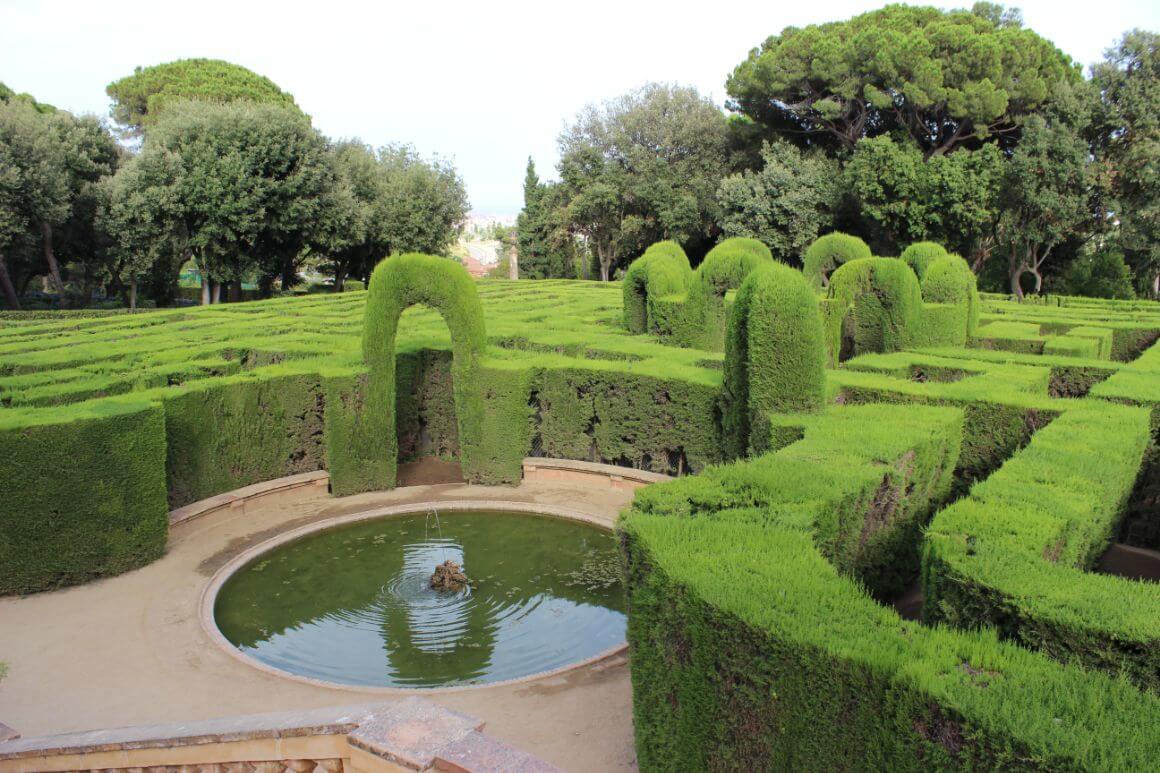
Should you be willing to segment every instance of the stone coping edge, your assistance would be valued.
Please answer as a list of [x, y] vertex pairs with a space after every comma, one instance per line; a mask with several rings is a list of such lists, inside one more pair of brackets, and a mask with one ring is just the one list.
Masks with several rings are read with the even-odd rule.
[[[240, 507], [248, 500], [272, 494], [310, 486], [329, 489], [329, 473], [323, 469], [283, 477], [253, 484], [206, 498], [172, 510], [169, 514], [169, 524], [172, 526], [221, 509]], [[559, 470], [606, 477], [612, 482], [621, 481], [643, 484], [657, 483], [672, 480], [672, 476], [639, 469], [586, 461], [541, 457], [525, 457], [521, 465], [525, 472], [539, 470]]]
[[524, 471], [541, 469], [550, 470], [559, 470], [604, 476], [614, 480], [622, 480], [650, 484], [673, 480], [672, 476], [639, 469], [601, 463], [548, 457], [524, 457], [522, 464]]
[[258, 498], [267, 495], [309, 486], [329, 489], [329, 477], [327, 471], [319, 470], [284, 477], [257, 483], [203, 499], [173, 510], [169, 514], [169, 522], [170, 526], [222, 509], [243, 506], [247, 500]]
[[272, 675], [317, 687], [382, 695], [396, 695], [437, 694], [481, 690], [524, 683], [551, 677], [600, 662], [628, 651], [627, 642], [623, 642], [589, 658], [554, 669], [517, 678], [483, 684], [442, 687], [395, 687], [356, 685], [328, 681], [300, 675], [261, 662], [245, 654], [226, 639], [217, 626], [214, 616], [214, 605], [218, 593], [231, 576], [269, 551], [313, 534], [340, 526], [379, 518], [427, 512], [433, 508], [444, 511], [465, 510], [487, 510], [522, 513], [581, 521], [604, 530], [610, 530], [610, 523], [600, 517], [568, 508], [544, 504], [482, 499], [419, 502], [380, 507], [311, 523], [275, 536], [241, 552], [218, 570], [203, 591], [199, 608], [199, 618], [204, 632], [217, 647], [234, 659]]
[[557, 768], [482, 734], [483, 722], [471, 716], [448, 710], [416, 696], [396, 701], [317, 709], [307, 711], [270, 713], [164, 725], [142, 726], [62, 734], [0, 742], [0, 760], [191, 746], [294, 737], [343, 735], [351, 745], [388, 761], [415, 770], [427, 770], [433, 767], [475, 771], [556, 771]]

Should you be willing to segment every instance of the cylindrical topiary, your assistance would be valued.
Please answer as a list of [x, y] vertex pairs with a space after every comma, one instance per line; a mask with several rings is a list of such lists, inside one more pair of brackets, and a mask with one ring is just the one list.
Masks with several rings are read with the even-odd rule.
[[803, 274], [813, 287], [828, 287], [830, 273], [839, 266], [853, 260], [872, 257], [872, 253], [868, 245], [860, 238], [840, 232], [833, 232], [817, 238], [807, 250], [803, 258]]
[[968, 324], [968, 333], [972, 334], [977, 326], [980, 310], [980, 300], [977, 287], [977, 278], [966, 260], [956, 254], [949, 254], [943, 258], [933, 262], [927, 269], [927, 274], [922, 283], [922, 289], [924, 300], [935, 303], [948, 303], [966, 299], [969, 305]]
[[678, 243], [671, 241], [663, 241], [651, 245], [642, 256], [633, 262], [626, 273], [622, 284], [624, 321], [628, 330], [633, 333], [644, 333], [650, 329], [648, 299], [680, 294], [686, 292], [692, 272], [687, 256]]
[[928, 268], [933, 261], [948, 255], [946, 249], [938, 243], [927, 241], [913, 243], [905, 249], [900, 256], [900, 260], [908, 264], [914, 271], [918, 278], [922, 280]]
[[453, 356], [453, 392], [460, 443], [461, 463], [465, 476], [471, 479], [478, 461], [476, 452], [482, 442], [483, 402], [472, 375], [486, 347], [486, 334], [483, 313], [475, 284], [463, 266], [454, 260], [421, 254], [407, 254], [382, 260], [372, 272], [366, 306], [363, 339], [363, 356], [369, 371], [361, 425], [355, 432], [367, 457], [362, 463], [375, 469], [378, 484], [385, 488], [394, 487], [397, 469], [395, 343], [399, 317], [405, 309], [418, 303], [431, 307], [440, 313], [449, 327]]
[[965, 305], [965, 328], [955, 333], [954, 345], [964, 345], [967, 337], [973, 335], [977, 327], [980, 310], [980, 303], [977, 287], [977, 278], [965, 260], [957, 255], [946, 255], [930, 262], [921, 281], [921, 292], [924, 303]]
[[768, 413], [818, 411], [824, 403], [825, 385], [825, 353], [823, 325], [816, 295], [798, 271], [782, 264], [772, 263], [751, 273], [741, 285], [729, 317], [725, 346], [723, 434], [731, 456], [764, 450], [768, 433]]

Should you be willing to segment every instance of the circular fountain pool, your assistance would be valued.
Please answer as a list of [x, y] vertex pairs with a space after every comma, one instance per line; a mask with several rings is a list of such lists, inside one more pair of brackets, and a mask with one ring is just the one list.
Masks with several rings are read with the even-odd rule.
[[[260, 554], [227, 578], [214, 599], [213, 614], [220, 633], [239, 650], [269, 667], [303, 677], [356, 686], [430, 688], [488, 684], [551, 671], [598, 656], [625, 642], [624, 599], [614, 535], [580, 521], [514, 512], [441, 510], [437, 516], [420, 512], [360, 521], [315, 532]], [[436, 566], [449, 560], [460, 565], [471, 583], [457, 590], [435, 590], [429, 581]]]

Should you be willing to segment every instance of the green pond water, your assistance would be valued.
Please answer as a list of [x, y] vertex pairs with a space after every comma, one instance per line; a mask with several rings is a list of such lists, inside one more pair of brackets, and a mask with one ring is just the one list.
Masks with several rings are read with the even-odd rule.
[[[327, 530], [268, 552], [231, 577], [217, 596], [214, 613], [220, 630], [239, 650], [268, 665], [304, 676], [353, 685], [427, 687], [490, 683], [547, 671], [594, 656], [625, 641], [624, 597], [614, 535], [577, 521], [508, 512], [463, 511], [438, 513], [439, 529], [433, 515], [415, 514], [377, 519]], [[428, 586], [434, 567], [447, 559], [460, 563], [472, 584], [460, 591], [435, 591]]]

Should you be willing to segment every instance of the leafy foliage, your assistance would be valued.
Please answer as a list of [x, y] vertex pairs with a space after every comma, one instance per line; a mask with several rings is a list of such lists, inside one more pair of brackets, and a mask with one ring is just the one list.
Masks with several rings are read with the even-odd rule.
[[722, 209], [721, 226], [726, 236], [741, 236], [755, 238], [766, 244], [778, 260], [788, 263], [798, 262], [806, 249], [821, 233], [831, 230], [839, 200], [841, 178], [837, 162], [818, 152], [804, 152], [784, 140], [763, 144], [760, 157], [762, 167], [757, 171], [749, 170], [724, 178], [716, 195]]
[[729, 168], [729, 136], [725, 117], [717, 106], [691, 88], [651, 84], [600, 106], [589, 105], [561, 135], [559, 171], [566, 192], [569, 223], [586, 239], [600, 266], [601, 279], [609, 280], [615, 267], [627, 256], [641, 253], [648, 244], [668, 238], [686, 245], [707, 243], [718, 220], [717, 187]]
[[112, 101], [111, 117], [133, 134], [140, 134], [155, 123], [166, 110], [181, 102], [191, 100], [220, 103], [242, 100], [297, 109], [292, 97], [280, 89], [269, 79], [238, 65], [220, 60], [194, 58], [146, 67], [137, 67], [133, 74], [109, 84], [105, 91]]
[[897, 129], [907, 134], [926, 156], [939, 155], [971, 142], [1015, 134], [1024, 118], [1049, 101], [1055, 82], [1079, 79], [1079, 72], [1062, 52], [1012, 18], [996, 20], [986, 7], [981, 13], [892, 5], [844, 21], [785, 30], [768, 39], [734, 70], [726, 85], [733, 107], [776, 131], [819, 138], [850, 150], [862, 139]]

